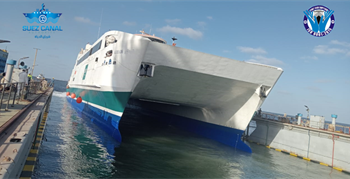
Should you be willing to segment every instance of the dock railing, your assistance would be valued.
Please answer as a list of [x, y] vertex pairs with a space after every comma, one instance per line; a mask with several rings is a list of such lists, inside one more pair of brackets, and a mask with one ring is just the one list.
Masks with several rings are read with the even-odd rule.
[[[9, 104], [12, 103], [10, 107], [14, 107], [16, 101], [16, 104], [19, 104], [19, 101], [27, 99], [28, 95], [35, 94], [36, 94], [41, 91], [45, 90], [42, 85], [40, 81], [32, 81], [27, 85], [23, 82], [0, 83], [0, 111], [2, 110], [3, 104], [6, 104], [5, 109], [6, 112], [9, 108]], [[17, 89], [20, 88], [19, 90]]]
[[[323, 122], [319, 122], [311, 121], [308, 119], [303, 118], [302, 117], [300, 126], [314, 128], [322, 130], [326, 130], [328, 131], [346, 134], [350, 134], [350, 127], [338, 124], [334, 124], [336, 125], [334, 127], [332, 124], [325, 121], [323, 124]], [[292, 124], [297, 125], [297, 121], [298, 121], [297, 117], [292, 117], [285, 115], [281, 115], [265, 112], [261, 112], [259, 113], [255, 113], [257, 114], [253, 117], [259, 117], [263, 119], [278, 121], [284, 123], [288, 123]]]

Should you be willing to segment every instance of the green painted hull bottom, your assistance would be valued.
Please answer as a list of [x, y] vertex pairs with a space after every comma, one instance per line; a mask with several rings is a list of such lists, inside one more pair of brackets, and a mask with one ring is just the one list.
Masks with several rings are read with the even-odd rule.
[[76, 88], [70, 88], [66, 90], [68, 91], [66, 92], [70, 92], [70, 94], [75, 93], [77, 98], [79, 96], [85, 101], [113, 110], [119, 112], [123, 112], [131, 94], [131, 92], [124, 92], [104, 91], [90, 90], [86, 89]]

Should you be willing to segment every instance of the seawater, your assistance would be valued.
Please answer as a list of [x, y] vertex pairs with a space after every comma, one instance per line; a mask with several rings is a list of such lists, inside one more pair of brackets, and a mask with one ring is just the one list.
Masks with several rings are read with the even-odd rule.
[[173, 127], [160, 124], [147, 115], [132, 109], [126, 109], [120, 124], [120, 129], [123, 141], [118, 143], [106, 133], [93, 124], [82, 115], [75, 111], [66, 100], [65, 92], [54, 91], [42, 144], [39, 150], [38, 160], [32, 178], [350, 178], [350, 176], [325, 166], [309, 162], [254, 144], [248, 143], [253, 151], [252, 155], [217, 142]]

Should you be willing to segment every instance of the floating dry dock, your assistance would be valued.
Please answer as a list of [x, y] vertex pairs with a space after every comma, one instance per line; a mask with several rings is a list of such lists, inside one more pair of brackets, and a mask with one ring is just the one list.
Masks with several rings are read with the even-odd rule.
[[45, 125], [46, 117], [49, 107], [53, 91], [53, 87], [50, 87], [46, 90], [37, 90], [33, 93], [27, 93], [26, 99], [18, 100], [13, 100], [14, 92], [9, 94], [8, 92], [3, 94], [0, 99], [2, 103], [0, 111], [0, 158], [1, 162], [0, 173], [0, 178], [30, 178], [34, 169], [36, 158], [43, 134], [43, 130]]
[[311, 162], [318, 163], [325, 166], [331, 167], [337, 170], [350, 174], [350, 135], [343, 133], [308, 127], [301, 125], [294, 124], [273, 120], [266, 115], [257, 115], [251, 120], [256, 121], [256, 129], [247, 137], [248, 141], [262, 145], [264, 145], [268, 148], [294, 156]]

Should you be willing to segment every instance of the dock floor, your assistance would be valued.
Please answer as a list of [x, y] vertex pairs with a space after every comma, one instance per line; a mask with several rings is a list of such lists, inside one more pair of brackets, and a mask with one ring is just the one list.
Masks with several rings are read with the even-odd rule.
[[[6, 112], [5, 109], [6, 108], [8, 101], [8, 93], [5, 93], [4, 95], [2, 104], [0, 110], [0, 126], [1, 126], [11, 119], [11, 118], [19, 112], [34, 100], [40, 95], [44, 93], [43, 91], [39, 91], [36, 93], [28, 94], [27, 99], [25, 100], [20, 100], [16, 99], [13, 106], [12, 107], [13, 101], [13, 93], [11, 94], [8, 107], [8, 109]], [[0, 98], [1, 100], [1, 96], [0, 94]]]
[[9, 103], [8, 110], [5, 110], [8, 101], [8, 93], [4, 95], [2, 102], [0, 113], [0, 160], [1, 158], [0, 178], [19, 178], [25, 164], [28, 168], [26, 160], [29, 152], [33, 149], [37, 150], [40, 144], [37, 139], [39, 136], [38, 130], [41, 134], [42, 137], [43, 128], [37, 124], [41, 122], [41, 121], [48, 105], [49, 107], [50, 98], [54, 89], [52, 87], [45, 91], [37, 91], [36, 93], [28, 94], [26, 100], [15, 100], [13, 107], [10, 106], [13, 104], [13, 93], [11, 94]]

